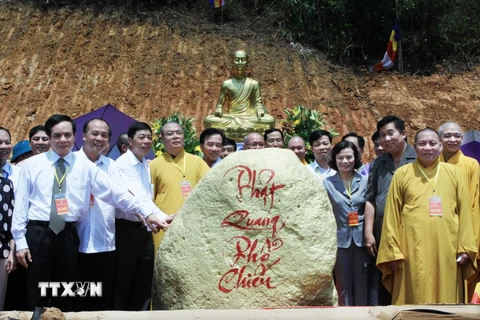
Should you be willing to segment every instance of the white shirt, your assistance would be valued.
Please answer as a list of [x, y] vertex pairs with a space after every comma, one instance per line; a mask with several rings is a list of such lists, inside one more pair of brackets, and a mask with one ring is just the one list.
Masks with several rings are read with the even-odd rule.
[[1, 168], [1, 171], [6, 173], [6, 178], [8, 178], [13, 183], [14, 187], [14, 192], [16, 193], [17, 186], [18, 182], [20, 176], [21, 168], [15, 165], [13, 165], [9, 162], [7, 161], [5, 165]]
[[[90, 253], [107, 252], [115, 250], [115, 207], [106, 203], [98, 198], [93, 197], [93, 207], [91, 206], [82, 221], [76, 222], [77, 230], [80, 242], [79, 252], [86, 253]], [[98, 168], [106, 173], [113, 180], [119, 176], [118, 168], [113, 160], [102, 155], [100, 155], [99, 159], [94, 163]], [[77, 153], [86, 160], [90, 161], [84, 152], [82, 147]]]
[[[113, 182], [106, 173], [102, 171], [90, 161], [84, 159], [76, 153], [70, 152], [64, 157], [68, 171], [66, 177], [66, 196], [69, 212], [65, 217], [65, 222], [73, 222], [83, 220], [89, 208], [89, 199], [91, 194], [107, 203], [120, 207], [132, 214], [137, 212], [146, 217], [152, 213], [149, 209], [118, 184]], [[60, 157], [55, 152], [51, 151], [27, 159], [20, 172], [19, 185], [17, 189], [11, 230], [18, 250], [29, 248], [25, 237], [27, 222], [31, 220], [49, 221], [52, 197], [53, 179], [55, 178], [54, 165]]]
[[307, 168], [321, 181], [323, 181], [323, 179], [328, 177], [333, 176], [336, 174], [336, 171], [330, 168], [330, 167], [327, 169], [322, 168], [318, 163], [316, 160], [315, 161], [309, 164], [308, 164]]
[[[140, 198], [150, 211], [157, 215], [162, 221], [168, 216], [158, 208], [153, 201], [153, 184], [151, 183], [150, 168], [144, 157], [141, 163], [129, 149], [127, 152], [121, 155], [116, 161], [123, 183], [136, 198]], [[116, 209], [115, 218], [138, 222], [140, 220], [135, 216], [129, 214], [120, 209]]]

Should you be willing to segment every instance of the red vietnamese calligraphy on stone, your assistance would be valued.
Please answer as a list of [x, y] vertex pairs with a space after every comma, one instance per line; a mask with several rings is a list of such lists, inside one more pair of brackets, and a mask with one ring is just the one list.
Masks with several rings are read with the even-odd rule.
[[[269, 184], [275, 176], [275, 171], [271, 169], [264, 169], [259, 172], [257, 177], [257, 171], [250, 168], [244, 165], [238, 165], [231, 168], [225, 172], [224, 177], [234, 169], [238, 169], [237, 184], [238, 193], [237, 198], [238, 202], [242, 202], [244, 189], [250, 190], [250, 198], [259, 198], [263, 199], [264, 206], [266, 206], [268, 199], [270, 202], [268, 212], [270, 213], [274, 203], [275, 195], [275, 191], [286, 186], [283, 184], [275, 185], [275, 183]], [[260, 185], [264, 185], [263, 188], [256, 188], [257, 181]]]
[[238, 210], [225, 217], [221, 225], [222, 227], [226, 227], [230, 226], [238, 229], [245, 230], [272, 230], [272, 237], [275, 237], [278, 232], [283, 229], [287, 221], [288, 217], [278, 226], [280, 219], [279, 214], [273, 217], [253, 218], [248, 218], [250, 213], [246, 210]]
[[227, 241], [227, 244], [235, 240], [235, 248], [236, 252], [234, 256], [234, 261], [231, 265], [231, 268], [238, 263], [240, 259], [246, 259], [245, 263], [252, 263], [265, 262], [269, 260], [272, 252], [277, 250], [283, 246], [283, 240], [279, 238], [272, 241], [267, 237], [264, 244], [260, 249], [258, 246], [258, 240], [256, 239], [252, 242], [248, 237], [244, 236], [236, 236]]
[[[273, 289], [280, 285], [285, 281], [273, 286], [271, 276], [266, 275], [267, 271], [268, 271], [282, 259], [278, 258], [275, 262], [268, 266], [262, 263], [257, 266], [253, 272], [246, 272], [247, 266], [237, 267], [232, 268], [223, 275], [220, 279], [218, 283], [218, 289], [224, 293], [228, 293], [235, 289], [244, 288], [255, 288], [260, 286], [264, 286], [268, 289]], [[257, 274], [258, 270], [260, 272]]]
[[[271, 270], [281, 261], [281, 257], [276, 257], [274, 252], [280, 249], [284, 243], [282, 239], [278, 237], [278, 233], [285, 227], [288, 216], [283, 221], [279, 215], [270, 216], [275, 200], [275, 191], [284, 188], [284, 184], [276, 185], [274, 181], [275, 171], [270, 169], [254, 170], [244, 165], [238, 165], [226, 171], [224, 177], [233, 172], [236, 173], [236, 188], [238, 192], [236, 198], [240, 204], [248, 197], [261, 200], [267, 212], [260, 210], [263, 215], [257, 214], [253, 219], [248, 210], [237, 210], [227, 215], [221, 222], [222, 228], [230, 227], [247, 231], [257, 231], [255, 239], [250, 238], [247, 234], [234, 236], [227, 241], [228, 253], [233, 255], [229, 270], [222, 275], [218, 282], [218, 289], [222, 292], [228, 294], [234, 290], [259, 288], [274, 289], [284, 283], [287, 279], [274, 281], [271, 276], [278, 276], [280, 272]], [[268, 232], [267, 236], [261, 236]]]

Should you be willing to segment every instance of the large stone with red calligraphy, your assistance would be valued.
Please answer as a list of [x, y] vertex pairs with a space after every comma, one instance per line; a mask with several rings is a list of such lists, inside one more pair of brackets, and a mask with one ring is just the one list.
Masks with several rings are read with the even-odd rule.
[[272, 149], [241, 151], [230, 155], [210, 170], [191, 193], [164, 237], [156, 256], [152, 300], [154, 309], [228, 309], [334, 305], [337, 299], [332, 276], [336, 253], [336, 226], [330, 203], [325, 190], [318, 180], [298, 159], [291, 150]]

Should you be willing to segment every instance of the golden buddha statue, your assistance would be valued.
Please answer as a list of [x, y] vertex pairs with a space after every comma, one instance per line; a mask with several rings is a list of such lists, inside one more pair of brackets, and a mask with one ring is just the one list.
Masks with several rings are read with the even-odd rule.
[[[249, 60], [247, 52], [243, 50], [239, 50], [234, 53], [233, 61], [234, 65], [235, 76], [231, 79], [224, 81], [221, 86], [220, 95], [213, 115], [205, 116], [204, 123], [205, 128], [216, 128], [225, 130], [227, 136], [236, 140], [241, 140], [246, 133], [253, 132], [257, 132], [262, 133], [266, 130], [275, 126], [275, 120], [272, 116], [268, 115], [265, 107], [262, 102], [260, 86], [258, 82], [246, 76], [245, 73]], [[223, 107], [226, 99], [228, 101], [229, 109], [228, 113], [223, 114]]]

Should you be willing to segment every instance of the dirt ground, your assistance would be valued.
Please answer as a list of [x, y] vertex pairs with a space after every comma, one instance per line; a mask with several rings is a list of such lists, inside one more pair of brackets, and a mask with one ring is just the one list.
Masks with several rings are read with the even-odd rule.
[[[252, 77], [261, 83], [263, 97], [268, 110], [279, 121], [285, 117], [283, 110], [299, 104], [324, 112], [328, 125], [342, 134], [352, 130], [370, 138], [379, 119], [388, 114], [395, 114], [405, 119], [409, 138], [417, 130], [427, 126], [435, 128], [443, 121], [452, 120], [459, 122], [465, 130], [480, 128], [480, 68], [459, 74], [435, 74], [428, 77], [413, 75], [401, 75], [395, 72], [371, 74], [365, 69], [354, 70], [334, 65], [323, 58], [320, 53], [296, 43], [288, 43], [255, 24], [247, 30], [241, 23], [220, 25], [205, 19], [197, 19], [182, 12], [167, 11], [145, 17], [139, 12], [137, 18], [128, 19], [118, 10], [105, 10], [100, 12], [86, 8], [76, 9], [66, 6], [38, 7], [5, 0], [0, 3], [0, 125], [11, 129], [14, 142], [26, 138], [31, 127], [42, 123], [53, 113], [64, 113], [76, 117], [109, 103], [138, 120], [149, 121], [180, 111], [185, 115], [196, 117], [197, 130], [202, 130], [202, 119], [212, 113], [217, 99], [221, 82], [229, 77], [231, 68], [230, 54], [237, 49], [244, 48], [249, 52], [252, 66]], [[373, 144], [366, 145], [366, 158], [371, 156]]]

